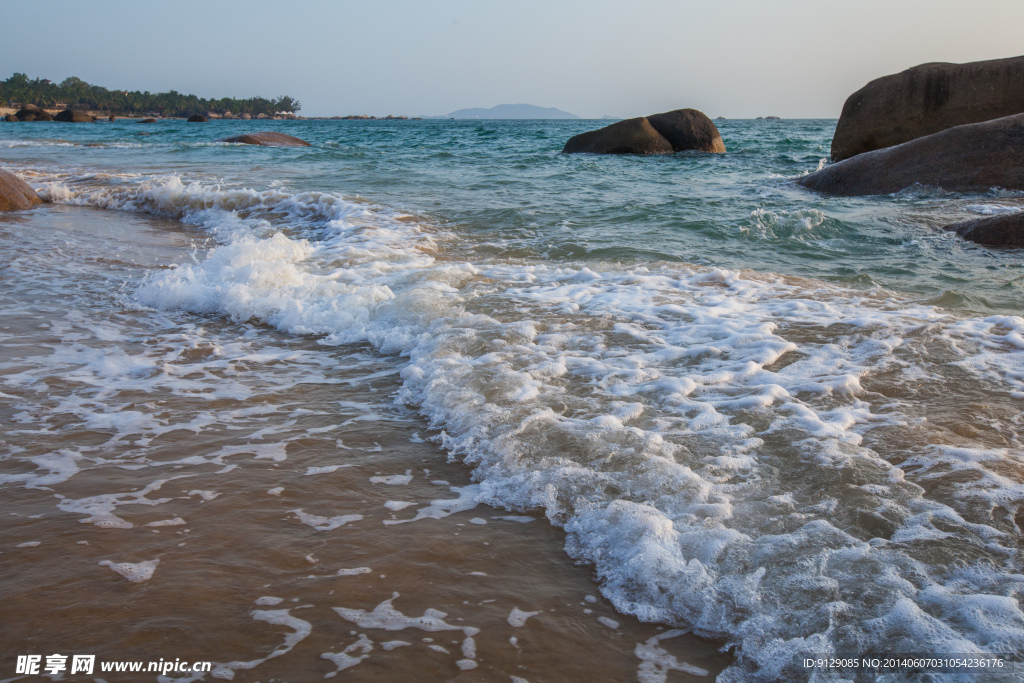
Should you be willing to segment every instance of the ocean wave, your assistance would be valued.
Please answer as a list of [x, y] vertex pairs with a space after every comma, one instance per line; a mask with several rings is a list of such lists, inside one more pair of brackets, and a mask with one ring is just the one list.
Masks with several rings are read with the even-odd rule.
[[[382, 352], [407, 357], [398, 399], [419, 408], [450, 455], [474, 468], [479, 500], [514, 510], [539, 509], [568, 532], [567, 552], [595, 566], [604, 593], [621, 611], [726, 640], [737, 658], [722, 680], [801, 678], [794, 657], [849, 652], [1023, 652], [1024, 644], [1020, 534], [1024, 497], [1017, 402], [1024, 394], [1024, 318], [1009, 316], [967, 319], [878, 290], [867, 292], [797, 278], [680, 264], [619, 264], [509, 260], [461, 261], [457, 238], [408, 217], [329, 193], [229, 188], [167, 177], [88, 189], [54, 182], [42, 190], [52, 201], [168, 215], [208, 230], [218, 243], [194, 261], [149, 275], [132, 296], [141, 305], [258, 321], [292, 334], [317, 335], [324, 344], [369, 343]], [[794, 228], [815, 228], [820, 216], [793, 214]]]

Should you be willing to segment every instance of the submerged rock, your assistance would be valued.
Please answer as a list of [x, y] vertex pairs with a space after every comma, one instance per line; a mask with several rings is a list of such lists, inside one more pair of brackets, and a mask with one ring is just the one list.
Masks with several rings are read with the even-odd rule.
[[187, 120], [187, 122], [208, 122], [208, 118], [200, 114], [192, 114]]
[[686, 150], [695, 150], [718, 153], [726, 151], [720, 135], [713, 122], [701, 112], [691, 109], [681, 109], [650, 116], [624, 120], [594, 131], [589, 131], [570, 138], [563, 148], [562, 153], [631, 154], [666, 154]]
[[222, 139], [221, 142], [239, 143], [265, 146], [288, 147], [293, 147], [310, 146], [310, 143], [293, 136], [276, 132], [265, 131], [240, 135]]
[[156, 118], [149, 117], [151, 118], [145, 118], [138, 121], [138, 123], [149, 124], [158, 122]]
[[18, 176], [10, 172], [0, 169], [0, 211], [25, 210], [42, 203], [41, 199], [33, 188]]
[[810, 189], [830, 194], [847, 196], [889, 194], [917, 184], [940, 187], [952, 191], [984, 191], [994, 187], [1024, 191], [1024, 113], [995, 120], [955, 127], [895, 146], [864, 153], [826, 167], [799, 179], [797, 183]]
[[965, 221], [945, 226], [943, 229], [955, 232], [963, 238], [987, 246], [1024, 247], [1024, 210], [1012, 213], [1004, 214]]
[[845, 102], [832, 143], [831, 154], [833, 161], [839, 161], [866, 152], [899, 144], [957, 126], [990, 120], [1024, 112], [1024, 56], [1012, 58], [959, 64], [945, 63], [928, 63], [872, 81], [849, 97]]
[[55, 121], [68, 122], [94, 122], [96, 118], [86, 113], [80, 111], [76, 111], [69, 108], [58, 113], [54, 118]]

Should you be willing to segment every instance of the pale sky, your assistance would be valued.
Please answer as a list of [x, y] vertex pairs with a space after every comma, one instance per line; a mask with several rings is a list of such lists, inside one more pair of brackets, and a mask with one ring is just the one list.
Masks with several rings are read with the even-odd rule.
[[58, 81], [73, 75], [103, 87], [157, 92], [173, 89], [206, 97], [292, 96], [302, 101], [302, 115], [317, 116], [356, 114], [436, 115], [464, 108], [519, 103], [556, 107], [584, 117], [644, 115], [687, 106], [735, 119], [764, 116], [836, 118], [846, 97], [872, 79], [929, 61], [961, 62], [1024, 55], [1024, 0], [732, 0], [611, 2], [606, 0], [426, 1], [225, 0], [111, 1], [0, 0], [0, 80], [16, 72]]

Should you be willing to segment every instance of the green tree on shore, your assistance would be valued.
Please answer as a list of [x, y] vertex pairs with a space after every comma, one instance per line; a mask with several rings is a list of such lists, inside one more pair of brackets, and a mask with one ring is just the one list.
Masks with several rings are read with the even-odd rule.
[[223, 114], [229, 111], [237, 115], [247, 113], [254, 116], [261, 114], [272, 115], [278, 112], [298, 112], [301, 107], [300, 103], [287, 95], [274, 99], [255, 97], [244, 99], [229, 98], [206, 99], [172, 90], [167, 93], [112, 90], [90, 84], [77, 77], [69, 77], [57, 85], [46, 79], [31, 79], [24, 73], [15, 73], [5, 81], [0, 81], [0, 104], [31, 104], [51, 108], [60, 103], [78, 109], [101, 111], [116, 115], [155, 113], [165, 116], [187, 116], [191, 114], [211, 112]]

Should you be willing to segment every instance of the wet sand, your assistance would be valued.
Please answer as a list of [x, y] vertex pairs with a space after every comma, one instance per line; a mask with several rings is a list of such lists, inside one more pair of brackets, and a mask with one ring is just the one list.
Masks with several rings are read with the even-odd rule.
[[[563, 550], [564, 534], [535, 513], [431, 501], [470, 500], [477, 492], [466, 466], [447, 462], [417, 413], [393, 402], [401, 359], [382, 357], [366, 347], [318, 345], [317, 341], [212, 317], [142, 310], [123, 296], [146, 271], [187, 259], [191, 243], [204, 237], [175, 221], [78, 207], [47, 206], [31, 213], [0, 217], [0, 237], [12, 252], [2, 271], [5, 293], [0, 335], [0, 423], [5, 424], [0, 461], [1, 677], [12, 676], [18, 654], [95, 654], [98, 661], [175, 659], [215, 661], [208, 679], [303, 681], [334, 675], [350, 680], [572, 681], [577, 680], [711, 680], [729, 661], [716, 644], [618, 614], [600, 594], [589, 567], [574, 565]], [[382, 619], [388, 599], [402, 616], [427, 620]], [[129, 674], [101, 674], [108, 680], [156, 680]]]

